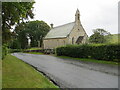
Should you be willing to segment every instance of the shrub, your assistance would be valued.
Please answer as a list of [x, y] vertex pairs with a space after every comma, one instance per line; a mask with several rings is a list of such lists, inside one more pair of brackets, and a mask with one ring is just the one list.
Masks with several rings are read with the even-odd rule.
[[56, 48], [56, 54], [59, 56], [68, 56], [78, 58], [91, 58], [101, 60], [111, 60], [120, 59], [120, 50], [119, 52], [120, 45], [116, 44], [117, 45], [113, 44], [112, 45], [108, 45], [100, 44], [102, 45], [92, 44], [87, 44], [83, 45], [70, 45]]

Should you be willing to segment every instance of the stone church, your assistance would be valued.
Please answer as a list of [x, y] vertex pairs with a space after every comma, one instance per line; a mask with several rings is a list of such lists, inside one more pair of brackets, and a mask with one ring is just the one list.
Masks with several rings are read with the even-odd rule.
[[53, 27], [53, 24], [51, 24], [51, 29], [45, 37], [44, 36], [43, 45], [44, 49], [52, 49], [57, 47], [66, 45], [71, 44], [78, 44], [87, 43], [88, 36], [81, 23], [80, 18], [80, 13], [78, 9], [77, 10], [75, 16], [75, 21], [73, 22], [62, 25], [61, 26]]

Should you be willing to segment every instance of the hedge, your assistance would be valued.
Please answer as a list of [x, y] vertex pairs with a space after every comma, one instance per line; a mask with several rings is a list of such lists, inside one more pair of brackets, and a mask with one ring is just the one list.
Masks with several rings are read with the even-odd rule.
[[120, 45], [116, 44], [115, 46], [115, 44], [109, 45], [97, 45], [91, 44], [93, 45], [89, 44], [84, 44], [86, 45], [69, 45], [61, 47], [56, 48], [56, 54], [59, 56], [66, 56], [78, 58], [90, 58], [100, 60], [109, 60], [111, 61], [120, 59], [120, 52], [119, 48], [120, 50]]
[[37, 50], [26, 50], [23, 52], [40, 52], [46, 54], [55, 54], [55, 49], [39, 49]]
[[19, 52], [23, 52], [23, 50], [21, 49], [9, 49], [9, 51], [7, 52], [12, 53]]

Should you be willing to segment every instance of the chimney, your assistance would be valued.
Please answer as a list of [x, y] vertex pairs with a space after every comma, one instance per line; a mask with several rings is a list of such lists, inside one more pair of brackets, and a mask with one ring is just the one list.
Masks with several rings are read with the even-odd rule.
[[53, 24], [49, 24], [51, 25], [51, 29], [53, 29]]

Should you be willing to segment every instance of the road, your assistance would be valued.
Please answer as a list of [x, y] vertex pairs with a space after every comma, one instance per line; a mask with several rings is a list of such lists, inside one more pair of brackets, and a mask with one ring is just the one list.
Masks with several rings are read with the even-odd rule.
[[69, 63], [65, 62], [65, 60], [60, 59], [60, 58], [48, 55], [37, 55], [33, 54], [17, 53], [13, 53], [15, 54], [11, 54], [13, 55], [27, 63], [37, 68], [37, 70], [38, 70], [44, 73], [60, 86], [62, 88], [118, 88], [118, 76], [101, 72], [100, 71], [96, 71], [92, 70], [82, 67]]

